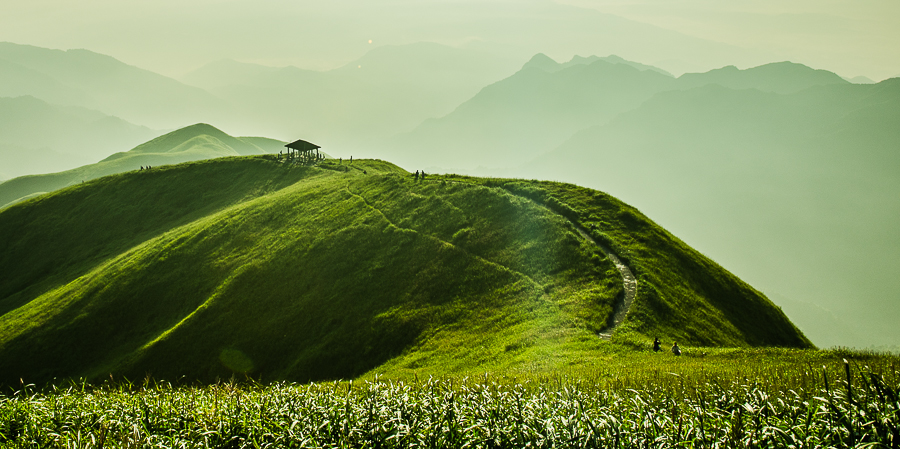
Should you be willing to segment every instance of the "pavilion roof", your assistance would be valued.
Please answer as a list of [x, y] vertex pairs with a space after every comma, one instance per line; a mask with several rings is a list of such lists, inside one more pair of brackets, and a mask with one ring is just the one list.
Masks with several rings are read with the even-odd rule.
[[286, 143], [285, 147], [293, 149], [302, 151], [307, 150], [313, 150], [321, 148], [321, 147], [310, 142], [303, 140], [298, 140], [287, 144]]

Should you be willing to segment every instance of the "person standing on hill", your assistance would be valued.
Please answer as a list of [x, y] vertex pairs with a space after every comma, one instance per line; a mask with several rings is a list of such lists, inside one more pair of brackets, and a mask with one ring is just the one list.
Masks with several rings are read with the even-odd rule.
[[414, 180], [417, 181], [418, 181], [419, 177], [419, 171], [417, 170], [414, 175]]
[[683, 353], [682, 352], [680, 348], [677, 344], [677, 341], [672, 347], [672, 352], [675, 356], [679, 356]]
[[426, 176], [425, 172], [423, 171], [425, 170], [422, 170], [421, 175], [421, 179], [424, 180]]
[[653, 351], [655, 352], [659, 352], [661, 349], [661, 343], [658, 337], [654, 339], [653, 346]]

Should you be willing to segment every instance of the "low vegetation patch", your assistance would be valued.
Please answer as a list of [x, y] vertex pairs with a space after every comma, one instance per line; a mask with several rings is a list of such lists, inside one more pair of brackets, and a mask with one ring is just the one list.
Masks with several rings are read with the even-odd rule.
[[432, 447], [897, 447], [900, 422], [900, 361], [896, 357], [872, 354], [802, 351], [709, 349], [712, 353], [678, 358], [662, 354], [632, 353], [607, 362], [602, 368], [510, 375], [393, 379], [375, 376], [350, 382], [260, 384], [234, 381], [205, 386], [181, 386], [145, 380], [139, 385], [121, 381], [95, 386], [80, 383], [37, 390], [29, 384], [0, 397], [0, 445], [14, 447]]

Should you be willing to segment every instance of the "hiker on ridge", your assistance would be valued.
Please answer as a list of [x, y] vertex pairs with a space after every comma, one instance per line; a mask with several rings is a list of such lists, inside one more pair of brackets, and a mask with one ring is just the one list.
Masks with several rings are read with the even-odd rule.
[[414, 178], [417, 182], [419, 178], [419, 171], [417, 170], [414, 175]]
[[654, 339], [653, 346], [653, 351], [655, 352], [659, 352], [661, 349], [661, 343], [658, 337]]
[[677, 341], [672, 347], [672, 352], [675, 356], [679, 356], [683, 353], [682, 352], [680, 348], [677, 344]]

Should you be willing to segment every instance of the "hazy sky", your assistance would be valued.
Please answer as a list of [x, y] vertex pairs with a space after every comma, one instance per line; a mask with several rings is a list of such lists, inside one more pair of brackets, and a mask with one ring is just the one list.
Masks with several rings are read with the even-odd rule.
[[[353, 61], [373, 46], [429, 41], [453, 45], [482, 45], [519, 55], [543, 51], [558, 59], [589, 53], [605, 56], [610, 51], [673, 71], [704, 70], [727, 63], [743, 66], [787, 59], [836, 72], [847, 77], [862, 75], [878, 80], [900, 74], [900, 0], [812, 1], [754, 0], [738, 2], [715, 0], [558, 0], [556, 6], [539, 0], [494, 1], [432, 0], [365, 1], [183, 0], [3, 0], [0, 4], [0, 40], [54, 48], [85, 48], [112, 56], [138, 66], [177, 77], [208, 62], [228, 58], [271, 65], [297, 65], [305, 68], [328, 69]], [[656, 34], [632, 27], [622, 38], [634, 44], [614, 43], [603, 31], [626, 29], [596, 14], [598, 38], [591, 40], [588, 27], [569, 26], [569, 22], [590, 18], [562, 5], [577, 6], [674, 31], [697, 39], [678, 44], [684, 47], [698, 46], [690, 55], [679, 54], [669, 59], [652, 52], [656, 41], [637, 42], [641, 34]], [[703, 52], [719, 54], [704, 59]], [[726, 61], [726, 54], [733, 54], [733, 61]]]

